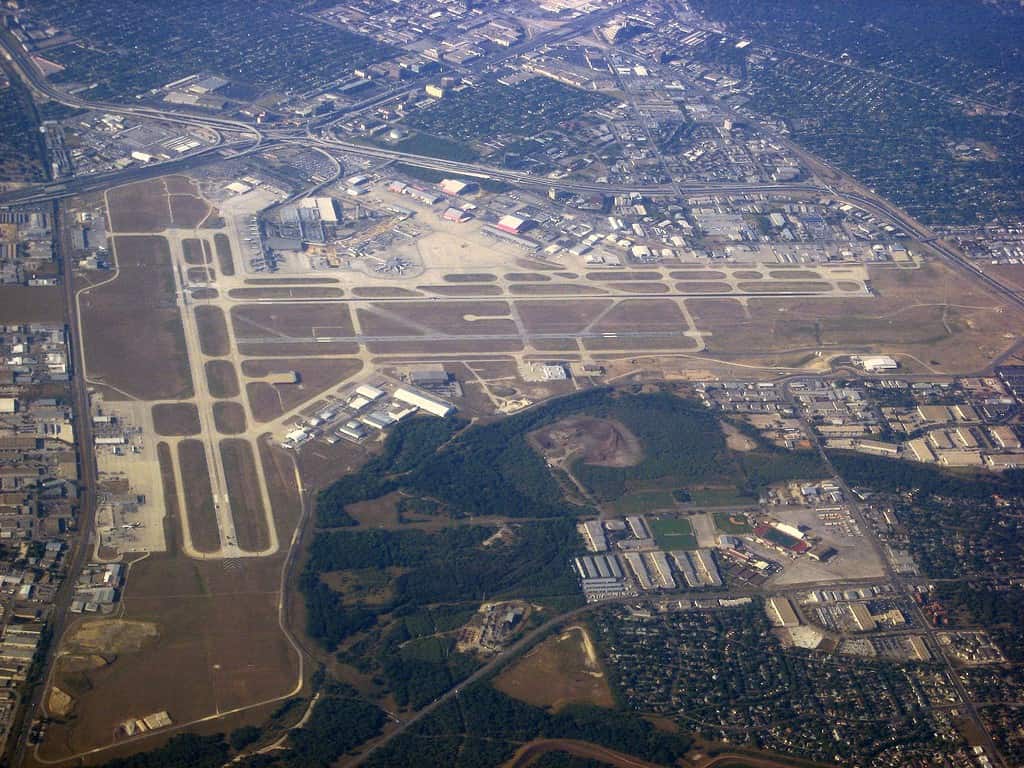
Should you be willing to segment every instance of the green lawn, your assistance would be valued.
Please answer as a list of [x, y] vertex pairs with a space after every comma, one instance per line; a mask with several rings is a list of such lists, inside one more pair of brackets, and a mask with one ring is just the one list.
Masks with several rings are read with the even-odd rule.
[[708, 488], [694, 488], [688, 489], [690, 496], [690, 504], [709, 507], [736, 506], [743, 506], [751, 504], [757, 501], [752, 497], [743, 495], [735, 487], [712, 487]]
[[658, 518], [647, 520], [657, 544], [661, 548], [668, 551], [679, 550], [693, 550], [698, 549], [698, 543], [690, 523], [687, 519], [673, 518]]
[[657, 509], [672, 509], [677, 507], [670, 491], [641, 491], [626, 495], [614, 503], [614, 511], [619, 514], [642, 514]]
[[719, 530], [726, 534], [738, 535], [743, 534], [750, 533], [752, 529], [746, 516], [738, 513], [716, 512], [712, 513], [715, 526]]

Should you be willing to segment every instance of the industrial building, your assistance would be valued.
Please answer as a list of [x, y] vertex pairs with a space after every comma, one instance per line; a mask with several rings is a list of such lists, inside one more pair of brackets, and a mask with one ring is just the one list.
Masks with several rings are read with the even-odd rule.
[[645, 591], [653, 589], [655, 585], [652, 582], [642, 555], [636, 552], [628, 552], [624, 556], [632, 571], [640, 588]]
[[666, 554], [660, 550], [643, 554], [645, 559], [651, 566], [648, 570], [659, 587], [665, 589], [675, 589], [676, 583], [671, 573], [671, 569]]
[[873, 631], [878, 625], [865, 604], [859, 603], [853, 603], [849, 605], [850, 613], [853, 619], [854, 624], [858, 630], [864, 632]]
[[766, 603], [766, 609], [769, 620], [776, 626], [785, 627], [792, 627], [799, 626], [800, 622], [791, 602], [788, 598], [782, 597], [770, 597]]
[[535, 224], [531, 220], [518, 217], [514, 215], [505, 215], [500, 218], [496, 225], [497, 229], [508, 234], [519, 235], [531, 228]]
[[624, 574], [617, 558], [613, 555], [596, 555], [576, 558], [575, 566], [580, 578], [582, 589], [588, 602], [592, 602], [632, 594], [626, 583]]
[[450, 404], [434, 397], [402, 387], [395, 389], [393, 396], [395, 400], [412, 405], [433, 415], [443, 418], [454, 412], [455, 408]]
[[865, 371], [872, 373], [897, 370], [899, 366], [898, 362], [890, 356], [868, 356], [859, 358], [858, 361]]
[[642, 516], [627, 516], [626, 522], [631, 532], [635, 538], [643, 540], [653, 539], [652, 534], [645, 520]]
[[583, 522], [579, 525], [579, 529], [589, 550], [593, 552], [605, 552], [608, 548], [607, 539], [602, 524], [600, 520], [592, 520]]
[[443, 179], [438, 185], [442, 192], [451, 196], [457, 196], [471, 193], [476, 190], [477, 186], [475, 183], [452, 179]]

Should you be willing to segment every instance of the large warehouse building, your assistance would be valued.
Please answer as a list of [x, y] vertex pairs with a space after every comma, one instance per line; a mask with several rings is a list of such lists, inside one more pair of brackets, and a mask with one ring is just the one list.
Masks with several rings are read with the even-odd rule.
[[403, 387], [399, 387], [394, 392], [394, 399], [409, 405], [415, 406], [426, 412], [439, 417], [446, 417], [455, 411], [454, 407], [446, 402], [423, 393], [413, 391]]

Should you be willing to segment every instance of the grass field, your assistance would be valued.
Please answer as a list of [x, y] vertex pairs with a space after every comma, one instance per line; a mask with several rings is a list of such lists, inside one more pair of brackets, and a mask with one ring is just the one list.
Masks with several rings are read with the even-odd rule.
[[663, 517], [648, 519], [648, 524], [659, 547], [665, 550], [694, 550], [698, 548], [698, 543], [691, 524], [688, 520], [677, 518], [669, 518]]
[[205, 363], [205, 374], [207, 378], [208, 386], [211, 396], [218, 398], [232, 398], [238, 396], [240, 390], [235, 368], [232, 363], [222, 360], [215, 360]]
[[736, 536], [752, 532], [752, 528], [746, 516], [738, 513], [714, 512], [712, 514], [715, 526], [719, 531]]
[[154, 429], [160, 436], [189, 436], [198, 434], [201, 430], [198, 413], [195, 405], [190, 403], [160, 403], [152, 406], [152, 414], [154, 425]]
[[195, 440], [184, 440], [178, 444], [178, 459], [184, 487], [185, 512], [189, 523], [190, 537], [192, 545], [198, 552], [209, 552], [217, 550], [221, 544], [207, 462], [202, 442]]
[[248, 441], [239, 439], [225, 439], [220, 442], [220, 450], [224, 467], [226, 483], [239, 546], [245, 551], [261, 551], [269, 545], [269, 536], [252, 447]]
[[168, 244], [164, 237], [144, 236], [132, 237], [118, 236], [111, 240], [117, 257], [119, 272], [113, 281], [80, 294], [80, 302], [87, 372], [91, 380], [115, 387], [130, 396], [151, 400], [188, 398], [193, 393], [181, 316], [175, 302], [175, 287]]
[[229, 339], [223, 312], [220, 307], [201, 305], [194, 309], [197, 328], [200, 338], [200, 344], [203, 354], [210, 356], [222, 356], [227, 355]]
[[214, 241], [220, 272], [226, 276], [233, 276], [235, 273], [232, 251], [228, 237], [223, 234], [218, 234], [214, 236]]
[[235, 402], [226, 401], [214, 403], [213, 414], [216, 428], [222, 435], [233, 435], [243, 433], [246, 428], [246, 420], [245, 411], [242, 405]]
[[757, 502], [753, 497], [742, 495], [736, 488], [722, 487], [708, 487], [687, 489], [690, 495], [690, 503], [695, 505], [711, 507], [720, 507], [745, 506]]
[[641, 491], [629, 494], [616, 501], [614, 505], [614, 511], [619, 514], [642, 514], [657, 509], [672, 509], [676, 507], [676, 503], [670, 491]]

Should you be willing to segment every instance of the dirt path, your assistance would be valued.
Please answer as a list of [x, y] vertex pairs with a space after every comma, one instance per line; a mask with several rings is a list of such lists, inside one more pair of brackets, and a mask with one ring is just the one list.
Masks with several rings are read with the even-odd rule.
[[520, 748], [516, 753], [502, 768], [526, 768], [534, 763], [545, 754], [552, 752], [566, 752], [579, 757], [602, 761], [619, 768], [664, 768], [664, 766], [639, 759], [630, 755], [587, 742], [567, 739], [541, 739], [529, 743]]

